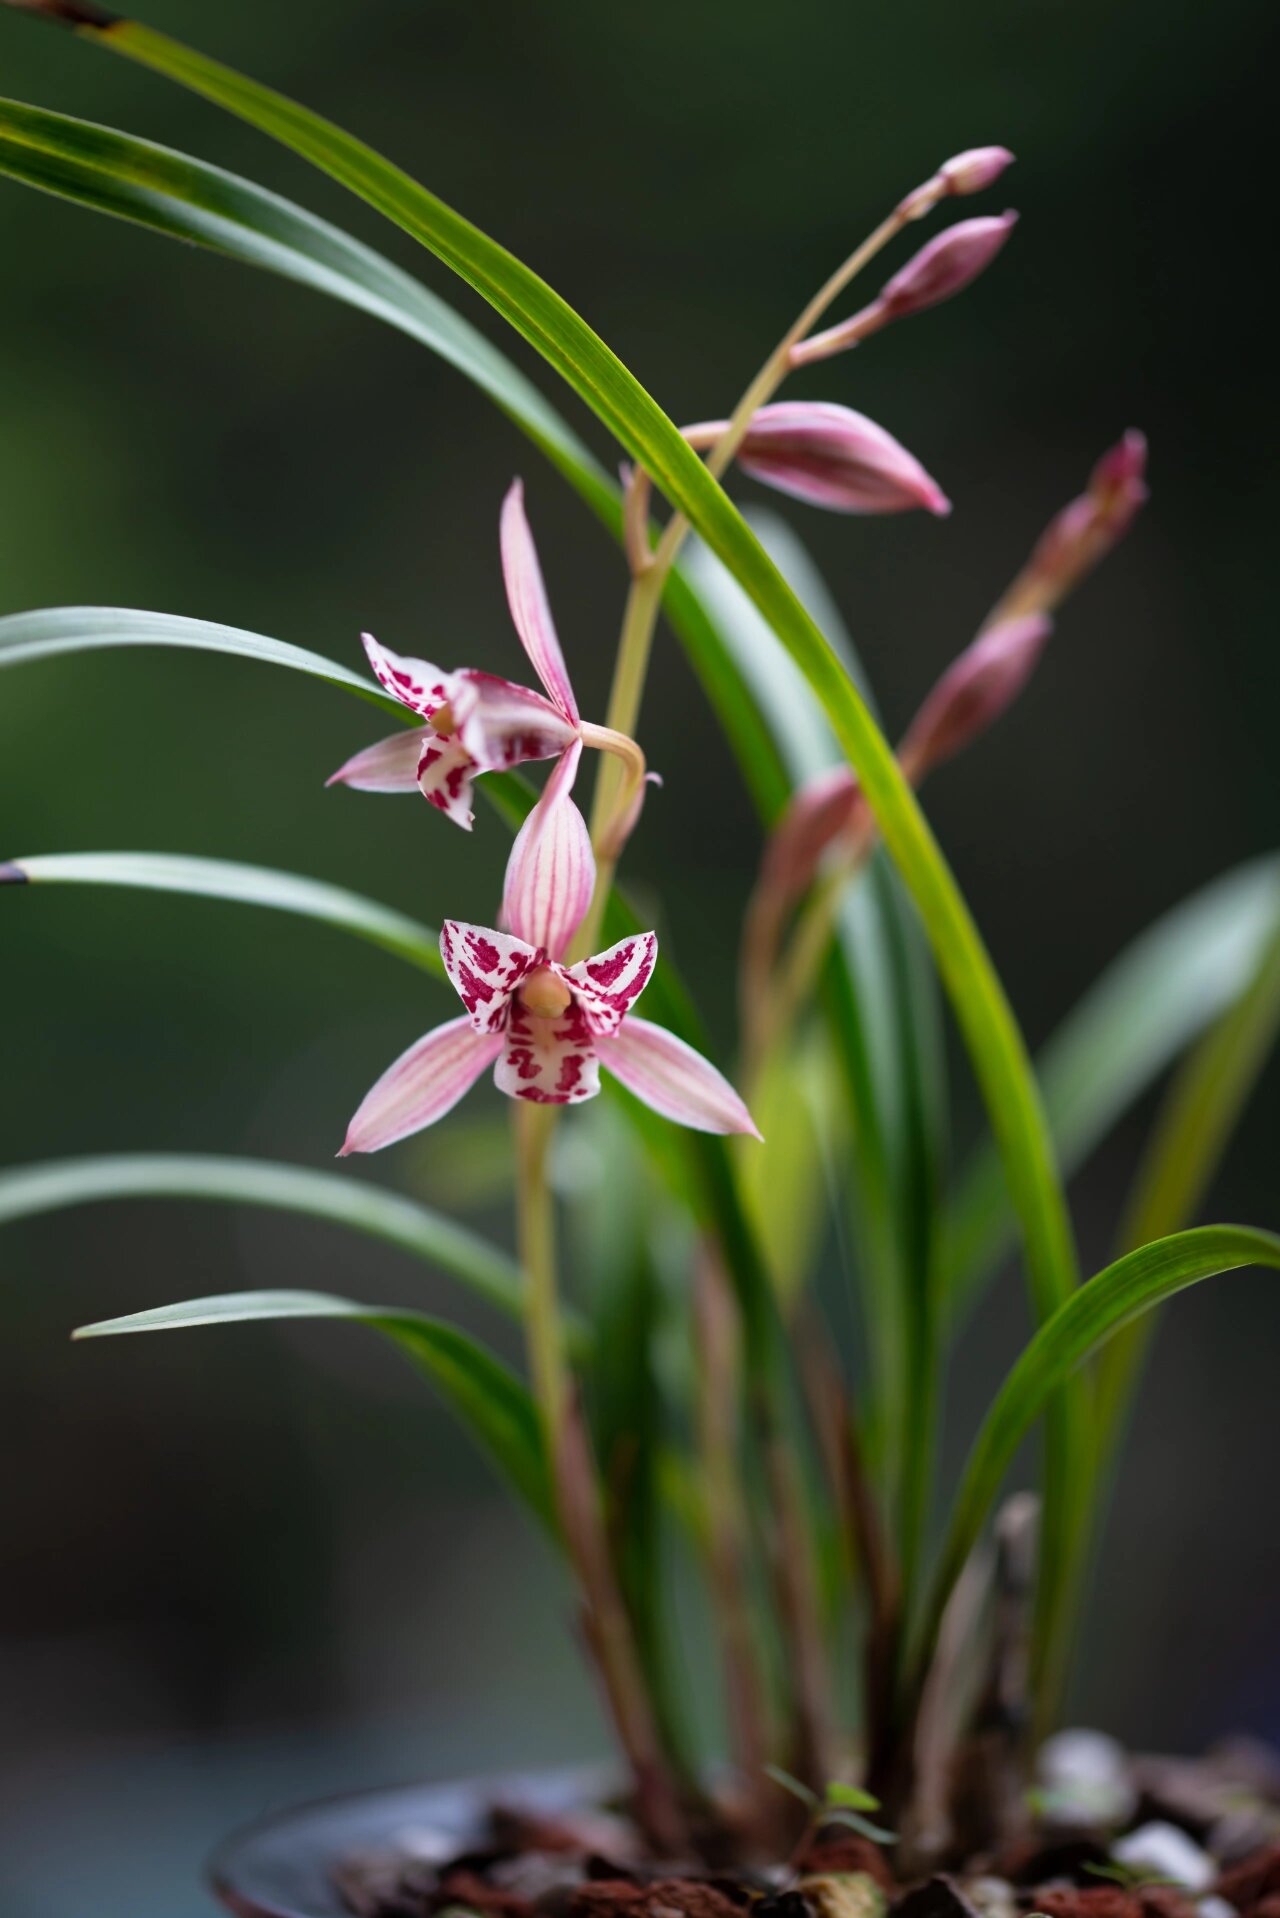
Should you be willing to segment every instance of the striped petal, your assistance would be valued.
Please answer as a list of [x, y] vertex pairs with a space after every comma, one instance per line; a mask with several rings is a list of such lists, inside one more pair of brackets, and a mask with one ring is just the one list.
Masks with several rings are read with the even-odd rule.
[[599, 1091], [599, 1064], [595, 1054], [595, 1040], [580, 1005], [573, 1001], [560, 1018], [540, 1017], [530, 1012], [517, 998], [512, 1000], [503, 1049], [495, 1067], [495, 1083], [501, 1091], [515, 1098], [541, 1104], [574, 1104], [595, 1096]]
[[596, 1035], [615, 1032], [646, 986], [653, 971], [657, 955], [657, 934], [649, 932], [622, 940], [606, 951], [560, 971], [581, 1002], [590, 1028]]
[[440, 949], [447, 974], [463, 1002], [475, 1032], [486, 1035], [503, 1030], [509, 998], [526, 974], [541, 962], [542, 955], [533, 948], [504, 933], [460, 922], [445, 921], [441, 931]]
[[418, 787], [418, 767], [424, 744], [433, 737], [427, 729], [404, 730], [354, 755], [325, 782], [328, 787], [341, 782], [358, 790], [387, 793], [415, 791]]
[[438, 735], [428, 730], [416, 736], [419, 741], [416, 782], [427, 801], [465, 830], [471, 830], [474, 818], [471, 808], [472, 790], [471, 776], [476, 769], [473, 759], [456, 735]]
[[384, 689], [412, 710], [429, 719], [452, 699], [455, 677], [432, 664], [415, 658], [401, 656], [384, 647], [371, 634], [365, 633], [360, 637], [375, 677]]
[[517, 938], [559, 960], [589, 907], [595, 880], [595, 863], [586, 823], [570, 795], [582, 751], [582, 743], [575, 741], [553, 770], [542, 796], [518, 833], [507, 866], [503, 900], [503, 923]]
[[550, 611], [536, 549], [524, 509], [522, 482], [516, 479], [507, 493], [501, 513], [500, 538], [504, 577], [511, 614], [522, 643], [550, 699], [569, 722], [576, 728], [580, 715]]
[[466, 1015], [433, 1030], [410, 1047], [381, 1077], [366, 1096], [352, 1120], [340, 1156], [378, 1150], [436, 1122], [452, 1108], [504, 1047], [503, 1035], [479, 1036]]
[[713, 1065], [668, 1030], [636, 1017], [629, 1017], [615, 1034], [598, 1037], [594, 1043], [601, 1063], [632, 1092], [659, 1114], [691, 1129], [721, 1134], [742, 1133], [761, 1137], [739, 1095]]
[[457, 734], [480, 771], [502, 770], [526, 761], [550, 758], [564, 752], [576, 737], [576, 730], [551, 702], [530, 689], [487, 673], [465, 670], [454, 676], [455, 689], [451, 703]]

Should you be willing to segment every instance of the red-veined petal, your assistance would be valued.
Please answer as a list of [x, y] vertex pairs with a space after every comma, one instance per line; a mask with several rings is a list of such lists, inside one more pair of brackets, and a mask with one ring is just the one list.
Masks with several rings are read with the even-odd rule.
[[573, 1001], [561, 1017], [539, 1017], [532, 1013], [517, 998], [512, 1001], [504, 1039], [504, 1049], [495, 1066], [494, 1079], [499, 1089], [511, 1097], [541, 1104], [574, 1104], [595, 1096], [599, 1090], [599, 1064], [595, 1054], [595, 1042], [581, 1005]]
[[509, 998], [525, 975], [543, 960], [540, 952], [507, 934], [461, 922], [445, 921], [440, 934], [440, 950], [448, 977], [466, 1007], [474, 1030], [482, 1034], [502, 1031]]
[[512, 617], [518, 633], [539, 678], [553, 703], [575, 727], [580, 715], [551, 614], [534, 542], [524, 509], [522, 481], [516, 479], [507, 493], [501, 513], [500, 538], [505, 585]]
[[761, 1137], [738, 1093], [709, 1061], [669, 1031], [634, 1016], [627, 1018], [616, 1034], [597, 1037], [595, 1044], [601, 1063], [633, 1093], [661, 1115], [691, 1129], [722, 1134], [741, 1133]]
[[375, 677], [384, 689], [412, 710], [429, 719], [452, 698], [454, 676], [423, 660], [401, 656], [384, 647], [368, 632], [360, 637]]
[[553, 770], [543, 794], [518, 833], [507, 866], [503, 900], [504, 924], [516, 937], [558, 959], [568, 945], [589, 906], [595, 881], [595, 862], [587, 825], [570, 795], [582, 751], [582, 743], [575, 741]]
[[479, 1036], [466, 1015], [432, 1030], [402, 1054], [372, 1087], [351, 1121], [340, 1155], [378, 1150], [438, 1121], [453, 1107], [503, 1048], [503, 1035]]
[[357, 753], [326, 781], [326, 785], [344, 783], [358, 790], [377, 792], [410, 792], [418, 789], [418, 765], [425, 741], [433, 738], [428, 729], [403, 729], [395, 735]]
[[455, 735], [441, 736], [428, 730], [417, 736], [420, 742], [417, 769], [417, 784], [427, 801], [465, 830], [470, 830], [475, 817], [471, 809], [473, 771], [477, 770], [470, 754]]
[[523, 762], [554, 757], [566, 750], [576, 737], [575, 727], [540, 693], [488, 673], [464, 670], [454, 676], [455, 689], [451, 703], [458, 738], [466, 747], [479, 771], [502, 770]]
[[648, 932], [622, 940], [607, 950], [567, 968], [557, 968], [581, 1000], [589, 1026], [597, 1034], [615, 1032], [650, 980], [657, 957], [656, 933]]

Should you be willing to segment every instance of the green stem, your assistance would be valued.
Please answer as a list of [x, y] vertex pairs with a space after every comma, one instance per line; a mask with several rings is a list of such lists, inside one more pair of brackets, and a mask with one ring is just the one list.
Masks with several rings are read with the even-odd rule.
[[513, 1115], [516, 1134], [518, 1242], [525, 1283], [525, 1326], [533, 1391], [543, 1426], [558, 1521], [583, 1596], [583, 1634], [598, 1670], [606, 1700], [633, 1775], [637, 1814], [652, 1842], [663, 1852], [680, 1851], [687, 1840], [683, 1811], [663, 1751], [633, 1632], [609, 1549], [596, 1467], [567, 1364], [557, 1285], [554, 1204], [545, 1171], [556, 1108], [517, 1104]]

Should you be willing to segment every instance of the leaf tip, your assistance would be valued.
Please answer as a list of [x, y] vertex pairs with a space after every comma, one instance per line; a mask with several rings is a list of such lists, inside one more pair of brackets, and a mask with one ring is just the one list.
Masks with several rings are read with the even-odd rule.
[[[0, 861], [0, 884], [24, 884], [29, 882], [29, 876], [22, 866], [16, 862], [6, 862]], [[12, 4], [15, 0], [2, 0], [6, 4]]]

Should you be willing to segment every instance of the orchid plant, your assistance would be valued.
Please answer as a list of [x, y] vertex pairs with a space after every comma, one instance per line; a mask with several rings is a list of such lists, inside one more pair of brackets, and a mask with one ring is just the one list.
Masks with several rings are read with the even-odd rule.
[[[322, 655], [195, 619], [117, 609], [55, 609], [0, 618], [0, 667], [107, 645], [177, 645], [219, 651], [314, 675], [393, 713], [402, 730], [354, 752], [329, 783], [428, 800], [418, 831], [472, 830], [487, 871], [504, 827], [515, 829], [494, 927], [444, 918], [440, 931], [321, 881], [174, 855], [58, 853], [12, 859], [0, 880], [164, 887], [299, 912], [371, 940], [453, 988], [464, 1009], [408, 1046], [357, 1106], [341, 1154], [373, 1152], [443, 1120], [487, 1068], [512, 1103], [518, 1258], [426, 1207], [338, 1172], [229, 1159], [124, 1155], [22, 1167], [0, 1176], [0, 1221], [94, 1199], [176, 1192], [310, 1212], [399, 1244], [524, 1321], [529, 1382], [447, 1321], [306, 1292], [233, 1293], [103, 1321], [85, 1336], [302, 1315], [362, 1321], [394, 1340], [427, 1375], [562, 1553], [645, 1831], [659, 1849], [732, 1838], [745, 1855], [781, 1840], [790, 1803], [776, 1769], [856, 1818], [881, 1800], [904, 1845], [929, 1856], [948, 1844], [947, 1777], [967, 1745], [996, 1646], [985, 1603], [1015, 1521], [990, 1523], [1021, 1440], [1043, 1422], [1033, 1610], [1026, 1620], [1030, 1697], [1005, 1715], [1011, 1763], [1058, 1713], [1099, 1505], [1142, 1355], [1141, 1317], [1181, 1287], [1244, 1264], [1280, 1265], [1280, 1239], [1250, 1228], [1189, 1226], [1280, 1019], [1280, 867], [1271, 859], [1235, 872], [1171, 914], [1117, 961], [1033, 1065], [987, 952], [915, 795], [923, 779], [1000, 719], [1028, 682], [1067, 594], [1117, 545], [1146, 497], [1144, 439], [1126, 433], [1049, 528], [893, 749], [873, 716], [862, 670], [831, 614], [816, 624], [811, 569], [791, 532], [743, 517], [719, 484], [735, 467], [801, 504], [855, 515], [951, 511], [938, 483], [886, 429], [837, 400], [778, 399], [785, 381], [960, 293], [992, 265], [1014, 229], [1012, 212], [949, 224], [849, 318], [827, 321], [849, 285], [914, 222], [1000, 181], [1013, 157], [997, 145], [957, 155], [905, 196], [808, 303], [726, 416], [678, 429], [577, 315], [527, 268], [383, 158], [301, 107], [149, 29], [79, 0], [11, 0], [196, 91], [310, 161], [425, 244], [525, 336], [615, 436], [626, 460], [618, 488], [548, 401], [471, 325], [377, 253], [272, 193], [185, 155], [32, 106], [0, 102], [0, 173], [288, 276], [370, 313], [441, 355], [499, 404], [623, 547], [630, 580], [605, 722], [583, 721], [553, 619], [518, 480], [501, 507], [500, 556], [511, 614], [540, 691], [468, 666], [447, 670], [363, 638], [375, 684]], [[650, 653], [662, 611], [696, 667], [761, 815], [761, 858], [738, 953], [742, 1044], [733, 1078], [716, 1067], [689, 996], [616, 881], [652, 776], [637, 738]], [[1033, 1332], [981, 1423], [948, 1511], [935, 1500], [935, 1437], [950, 1334], [1016, 1242]], [[1064, 1181], [1132, 1100], [1181, 1056], [1107, 1267], [1081, 1285]], [[721, 1655], [722, 1767], [711, 1775], [683, 1712], [662, 1566], [677, 1547], [701, 1568]], [[991, 1127], [967, 1165], [947, 1166], [938, 1012], [946, 996]], [[867, 1366], [840, 1354], [820, 1300], [832, 1221], [867, 1336]], [[587, 1127], [598, 1179], [557, 1189], [557, 1136]], [[589, 823], [574, 798], [587, 751], [599, 754]], [[838, 1676], [850, 1638], [861, 1647], [856, 1701]], [[516, 768], [551, 761], [539, 790]]]

